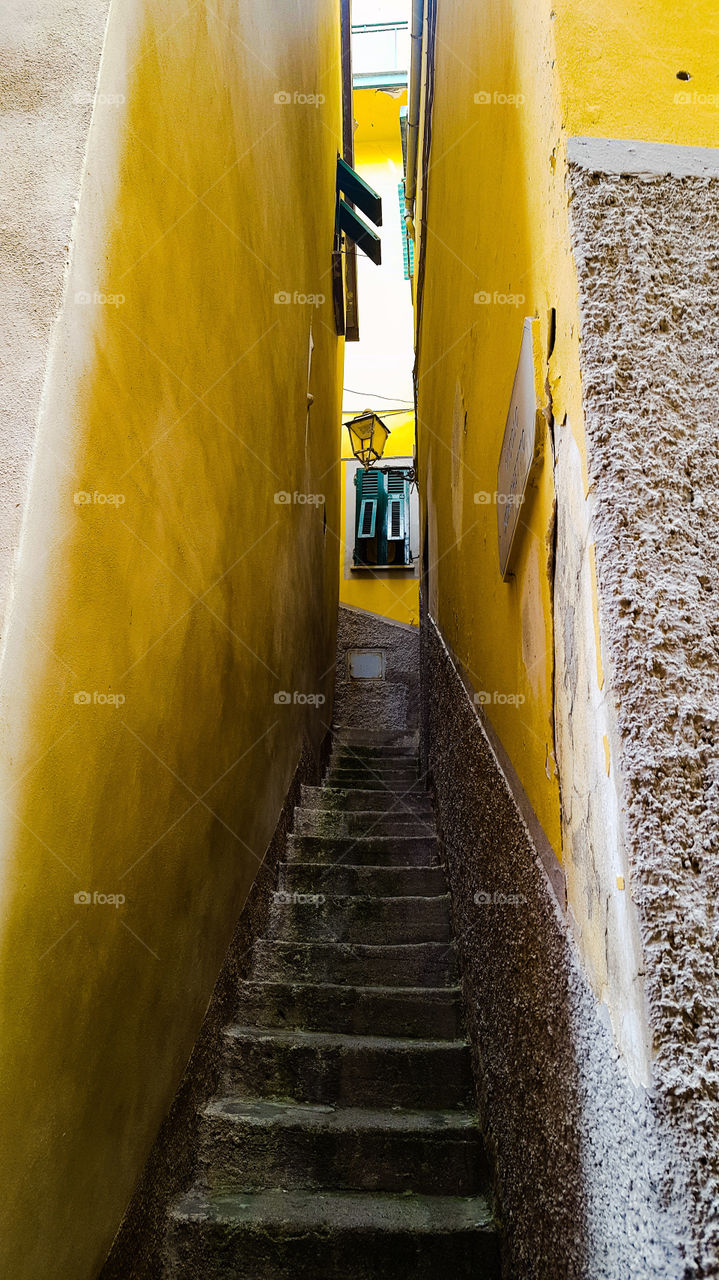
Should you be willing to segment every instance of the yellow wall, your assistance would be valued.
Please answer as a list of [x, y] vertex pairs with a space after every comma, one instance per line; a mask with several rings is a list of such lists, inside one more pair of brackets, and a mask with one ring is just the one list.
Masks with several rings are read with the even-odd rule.
[[[717, 10], [714, 0], [700, 0], [679, 6], [667, 4], [664, 0], [562, 0], [552, 6], [555, 11], [556, 45], [568, 135], [630, 138], [696, 146], [719, 145], [719, 77], [716, 66]], [[689, 72], [690, 81], [678, 81], [677, 72]]]
[[[419, 336], [418, 420], [421, 487], [428, 513], [431, 610], [477, 691], [519, 695], [520, 705], [490, 702], [485, 705], [556, 853], [562, 853], [552, 717], [553, 639], [550, 589], [553, 489], [551, 440], [545, 431], [543, 466], [523, 514], [525, 526], [511, 580], [503, 584], [497, 568], [496, 505], [474, 497], [495, 491], [498, 460], [525, 316], [537, 317], [539, 338], [538, 378], [548, 383], [554, 417], [574, 433], [587, 474], [582, 414], [576, 277], [569, 247], [565, 138], [585, 134], [703, 145], [719, 143], [719, 86], [706, 33], [715, 23], [714, 7], [702, 2], [680, 16], [660, 0], [558, 1], [491, 0], [481, 7], [438, 5], [434, 99], [427, 227], [417, 224], [418, 241], [425, 236], [426, 272]], [[556, 308], [556, 341], [551, 359], [547, 359], [551, 309]], [[496, 94], [515, 97], [519, 104], [494, 99]], [[689, 71], [691, 81], [677, 80], [677, 71]], [[489, 295], [491, 302], [474, 302], [475, 294]]]
[[[382, 265], [378, 269], [358, 251], [358, 291], [361, 342], [346, 345], [345, 356], [343, 421], [368, 408], [374, 408], [390, 429], [384, 461], [414, 456], [415, 422], [412, 406], [413, 322], [411, 284], [404, 278], [398, 190], [403, 174], [399, 113], [407, 98], [406, 91], [396, 98], [381, 90], [367, 89], [354, 91], [355, 143], [355, 168], [383, 198]], [[418, 579], [397, 575], [347, 574], [345, 532], [353, 544], [354, 512], [346, 513], [347, 461], [353, 459], [348, 434], [342, 430], [341, 527], [343, 534], [339, 551], [340, 603], [381, 615], [397, 622], [419, 625]], [[418, 557], [419, 545], [412, 545], [412, 552]]]
[[[430, 561], [429, 608], [476, 689], [491, 696], [484, 709], [500, 735], [554, 848], [560, 849], [559, 805], [552, 723], [552, 635], [549, 569], [553, 491], [550, 450], [523, 516], [526, 527], [518, 547], [513, 576], [506, 584], [499, 577], [496, 523], [497, 464], [526, 315], [539, 316], [538, 350], [546, 357], [551, 306], [557, 306], [557, 342], [550, 372], [556, 413], [561, 417], [579, 392], [574, 285], [560, 200], [549, 159], [559, 134], [558, 105], [544, 57], [552, 39], [548, 5], [534, 6], [531, 16], [521, 4], [496, 0], [481, 8], [438, 6], [435, 94], [418, 389], [421, 492], [426, 495]], [[475, 104], [475, 93], [524, 93], [525, 107]], [[489, 295], [491, 302], [475, 301], [475, 295]], [[494, 701], [512, 694], [517, 702]], [[501, 301], [510, 294], [522, 302]]]
[[[306, 733], [317, 745], [329, 717], [336, 620], [337, 420], [340, 410], [340, 358], [329, 291], [340, 96], [338, 15], [329, 0], [292, 8], [267, 3], [195, 5], [179, 0], [132, 1], [111, 13], [63, 312], [56, 332], [0, 676], [2, 736], [2, 1166], [5, 1171], [0, 1272], [14, 1280], [90, 1280], [102, 1263], [194, 1042], [232, 931], [276, 821]], [[275, 492], [325, 493], [328, 530], [323, 534], [323, 505], [275, 503]], [[326, 695], [325, 708], [276, 705], [279, 690]], [[274, 302], [278, 291], [327, 294], [319, 307]], [[277, 91], [323, 94], [323, 106], [275, 103]], [[124, 895], [122, 906], [75, 904], [80, 891]], [[86, 291], [125, 296], [118, 306], [74, 300]], [[314, 336], [309, 427], [306, 406], [310, 318]], [[112, 502], [75, 502], [77, 494], [120, 495]], [[124, 698], [121, 705], [98, 704], [94, 695]]]

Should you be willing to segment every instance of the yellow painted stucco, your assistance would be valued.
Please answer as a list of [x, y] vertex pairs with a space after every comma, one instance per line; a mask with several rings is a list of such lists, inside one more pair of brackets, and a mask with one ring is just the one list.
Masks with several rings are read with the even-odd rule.
[[[707, 34], [717, 25], [715, 9], [704, 2], [678, 12], [659, 1], [565, 0], [528, 5], [522, 0], [491, 0], [482, 6], [438, 6], [432, 132], [426, 224], [417, 219], [417, 247], [424, 238], [426, 269], [418, 332], [418, 425], [421, 492], [425, 495], [430, 556], [428, 599], [443, 633], [476, 690], [491, 695], [484, 708], [504, 744], [533, 807], [557, 854], [561, 856], [560, 808], [554, 756], [551, 569], [553, 490], [551, 437], [544, 429], [544, 461], [526, 504], [513, 577], [503, 584], [498, 573], [495, 501], [497, 467], [525, 315], [539, 320], [539, 378], [547, 387], [545, 408], [576, 437], [587, 486], [581, 391], [576, 273], [571, 255], [566, 190], [566, 138], [589, 135], [711, 146], [719, 144], [719, 79]], [[495, 695], [515, 694], [519, 705], [494, 702]], [[553, 308], [557, 334], [549, 357]]]
[[[269, 841], [305, 740], [320, 743], [331, 702], [337, 597], [337, 423], [340, 412], [341, 345], [335, 337], [330, 285], [336, 151], [340, 132], [339, 18], [335, 4], [320, 0], [298, 7], [132, 0], [111, 10], [62, 314], [56, 327], [0, 674], [2, 903], [0, 940], [2, 979], [2, 1274], [17, 1280], [92, 1280], [102, 1263], [190, 1053], [237, 918]], [[276, 703], [280, 691], [325, 696], [325, 706]], [[75, 901], [83, 893], [122, 896], [123, 904]], [[320, 107], [294, 100], [295, 94], [324, 96]], [[293, 299], [295, 294], [326, 295], [317, 306]]]
[[[426, 496], [430, 558], [428, 596], [443, 634], [463, 667], [510, 756], [554, 849], [560, 850], [559, 804], [552, 721], [552, 629], [549, 566], [551, 550], [553, 491], [550, 442], [544, 429], [544, 458], [523, 513], [512, 576], [504, 583], [500, 577], [497, 544], [497, 465], [526, 316], [537, 316], [538, 384], [549, 376], [557, 417], [579, 405], [575, 287], [568, 251], [558, 160], [560, 117], [556, 86], [548, 69], [552, 36], [548, 5], [535, 6], [531, 16], [522, 5], [496, 1], [481, 8], [438, 7], [436, 74], [427, 224], [417, 232], [425, 237], [426, 269], [419, 344], [418, 411], [420, 489]], [[523, 108], [474, 100], [495, 92], [525, 95]], [[548, 370], [546, 362], [552, 306], [557, 308], [556, 345]]]
[[[360, 343], [346, 344], [343, 421], [370, 407], [380, 414], [390, 431], [383, 462], [414, 457], [415, 423], [412, 405], [413, 318], [410, 282], [404, 278], [398, 189], [403, 173], [399, 112], [407, 99], [406, 90], [396, 96], [381, 90], [365, 89], [354, 91], [355, 145], [355, 167], [383, 199], [382, 264], [379, 269], [358, 253]], [[347, 467], [354, 467], [348, 433], [342, 429], [341, 544], [339, 548], [340, 602], [399, 622], [419, 625], [418, 578], [401, 575], [353, 574], [348, 568], [347, 537], [353, 543], [354, 511], [346, 509]], [[412, 546], [413, 554], [419, 555], [419, 546]]]
[[[719, 72], [715, 54], [719, 28], [716, 4], [709, 0], [674, 6], [659, 0], [561, 0], [553, 5], [556, 49], [564, 109], [564, 122], [569, 135], [642, 139], [675, 144], [713, 147], [719, 145]], [[690, 80], [678, 79], [678, 73], [688, 73]]]

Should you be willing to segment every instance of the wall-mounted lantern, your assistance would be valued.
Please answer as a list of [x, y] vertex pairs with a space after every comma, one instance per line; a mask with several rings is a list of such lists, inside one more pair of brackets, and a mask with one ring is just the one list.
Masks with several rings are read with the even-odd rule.
[[368, 410], [345, 424], [349, 434], [353, 454], [363, 466], [367, 470], [381, 459], [390, 432], [380, 417], [375, 413]]

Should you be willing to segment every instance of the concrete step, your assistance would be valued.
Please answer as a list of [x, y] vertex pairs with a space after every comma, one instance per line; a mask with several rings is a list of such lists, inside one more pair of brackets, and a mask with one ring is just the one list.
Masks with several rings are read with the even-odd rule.
[[292, 835], [288, 837], [286, 849], [288, 860], [311, 861], [328, 864], [346, 861], [356, 865], [410, 866], [431, 865], [438, 861], [438, 839], [432, 836], [377, 836], [372, 834], [363, 836], [332, 837]]
[[431, 1280], [446, 1274], [457, 1280], [498, 1280], [500, 1275], [498, 1237], [486, 1199], [479, 1196], [470, 1198], [357, 1193], [332, 1193], [268, 1191], [229, 1196], [212, 1195], [194, 1191], [173, 1206], [168, 1237], [169, 1273], [173, 1280], [230, 1280], [368, 1280], [392, 1276]]
[[199, 1181], [210, 1191], [224, 1193], [278, 1187], [288, 1190], [354, 1190], [462, 1196], [474, 1195], [486, 1184], [487, 1173], [478, 1119], [468, 1111], [417, 1111], [325, 1106], [224, 1097], [214, 1099], [201, 1113], [199, 1139]]
[[416, 942], [449, 942], [451, 935], [449, 896], [386, 898], [331, 895], [315, 892], [308, 894], [278, 892], [273, 895], [268, 924], [268, 937], [288, 942], [363, 942], [375, 945]]
[[340, 788], [324, 786], [320, 787], [303, 785], [301, 801], [304, 808], [319, 809], [330, 809], [341, 812], [372, 809], [427, 815], [433, 815], [431, 800], [426, 791], [411, 791], [405, 798], [401, 793], [379, 790], [375, 788]]
[[402, 945], [376, 946], [354, 943], [288, 943], [267, 939], [258, 939], [253, 948], [254, 965], [253, 976], [259, 980], [327, 983], [355, 986], [443, 987], [457, 984], [457, 964], [452, 944], [429, 942]]
[[298, 808], [294, 812], [294, 834], [324, 835], [334, 837], [349, 835], [354, 837], [366, 834], [415, 836], [436, 835], [436, 825], [434, 817], [405, 811], [367, 810], [343, 813], [332, 810]]
[[397, 757], [373, 757], [365, 759], [349, 753], [331, 756], [328, 765], [328, 772], [347, 770], [353, 772], [384, 776], [402, 775], [414, 779], [419, 778], [419, 766], [416, 760]]
[[429, 1105], [438, 1109], [462, 1107], [471, 1102], [472, 1082], [469, 1049], [464, 1041], [431, 1040], [350, 1035], [233, 1025], [224, 1030], [223, 1091], [228, 1094], [239, 1092], [248, 1098], [289, 1099], [300, 1102], [360, 1107], [378, 1105], [414, 1109]]
[[340, 1032], [346, 1034], [452, 1039], [462, 1038], [462, 1021], [460, 990], [459, 986], [417, 987], [350, 986], [333, 983], [312, 983], [248, 980], [240, 984], [236, 1021], [255, 1026]]
[[417, 730], [396, 729], [392, 730], [382, 729], [363, 729], [339, 727], [334, 729], [333, 740], [333, 747], [344, 745], [368, 747], [382, 750], [391, 749], [395, 751], [412, 753], [416, 754], [419, 750], [419, 734]]
[[426, 794], [425, 782], [412, 773], [368, 770], [346, 767], [338, 767], [325, 774], [324, 785], [331, 789], [347, 789], [372, 790], [388, 792], [394, 795], [403, 795]]
[[419, 755], [414, 754], [394, 752], [390, 749], [356, 746], [342, 744], [334, 747], [329, 758], [330, 765], [339, 764], [358, 764], [362, 767], [378, 765], [383, 766], [412, 768], [419, 773], [420, 761]]
[[341, 863], [333, 865], [310, 862], [284, 862], [279, 865], [278, 889], [287, 892], [363, 895], [373, 895], [378, 897], [443, 895], [446, 891], [446, 882], [443, 869], [439, 866], [395, 867], [390, 866], [356, 865]]

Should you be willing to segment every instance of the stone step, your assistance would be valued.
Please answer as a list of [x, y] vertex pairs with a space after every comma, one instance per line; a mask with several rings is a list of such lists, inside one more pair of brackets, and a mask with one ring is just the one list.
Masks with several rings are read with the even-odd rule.
[[286, 943], [268, 939], [258, 939], [253, 948], [254, 969], [253, 976], [259, 980], [330, 983], [342, 985], [359, 986], [439, 987], [455, 985], [457, 980], [457, 964], [452, 944], [429, 942], [402, 945], [376, 946], [357, 943]]
[[370, 809], [377, 810], [385, 810], [426, 815], [433, 815], [431, 799], [426, 791], [411, 791], [406, 797], [390, 791], [384, 791], [373, 788], [337, 788], [302, 785], [302, 807], [310, 809], [330, 809], [341, 812]]
[[451, 935], [449, 896], [388, 898], [330, 895], [324, 892], [303, 894], [278, 891], [273, 895], [268, 922], [268, 937], [288, 942], [363, 942], [378, 945], [415, 942], [449, 942]]
[[333, 747], [346, 744], [352, 746], [372, 747], [383, 750], [391, 748], [397, 751], [417, 753], [419, 749], [419, 734], [417, 730], [395, 729], [376, 729], [339, 727], [334, 729], [333, 740]]
[[427, 987], [410, 987], [352, 986], [333, 983], [312, 983], [246, 980], [240, 984], [237, 1011], [237, 1022], [269, 1028], [276, 1027], [322, 1031], [336, 1031], [346, 1034], [413, 1037], [439, 1039], [456, 1039], [462, 1036], [462, 1020], [460, 990], [459, 986]]
[[414, 768], [415, 772], [419, 772], [420, 758], [417, 754], [396, 753], [386, 749], [362, 747], [358, 746], [340, 745], [334, 747], [329, 758], [330, 764], [357, 764], [363, 767], [377, 765], [381, 766]]
[[446, 882], [443, 869], [439, 866], [395, 867], [390, 866], [354, 865], [347, 863], [332, 864], [309, 862], [284, 862], [279, 865], [278, 889], [287, 892], [322, 892], [326, 894], [373, 895], [378, 897], [443, 895], [446, 891]]
[[446, 1274], [457, 1280], [498, 1280], [500, 1275], [498, 1238], [485, 1197], [411, 1196], [374, 1193], [332, 1193], [267, 1191], [230, 1196], [209, 1195], [195, 1190], [173, 1205], [168, 1236], [169, 1273], [173, 1280], [261, 1280], [375, 1280], [379, 1277], [412, 1276], [414, 1280], [434, 1280]]
[[349, 771], [356, 773], [366, 773], [370, 775], [389, 776], [400, 775], [415, 779], [419, 778], [419, 767], [417, 761], [398, 758], [382, 758], [376, 757], [364, 760], [357, 756], [344, 754], [340, 756], [332, 756], [328, 763], [328, 772]]
[[286, 847], [288, 861], [296, 860], [330, 864], [345, 861], [358, 865], [410, 866], [431, 865], [438, 861], [438, 841], [436, 836], [377, 836], [371, 834], [362, 836], [333, 837], [292, 835], [287, 838]]
[[417, 1111], [325, 1106], [224, 1097], [215, 1099], [201, 1112], [199, 1139], [199, 1181], [212, 1192], [227, 1193], [276, 1187], [286, 1190], [349, 1190], [469, 1196], [480, 1191], [488, 1178], [478, 1120], [468, 1111]]
[[426, 794], [425, 782], [412, 773], [367, 770], [345, 767], [339, 767], [327, 772], [323, 784], [330, 789], [352, 789], [388, 792], [394, 795], [405, 795]]
[[349, 835], [354, 837], [369, 834], [379, 835], [436, 836], [436, 824], [433, 817], [404, 811], [368, 810], [342, 813], [332, 810], [298, 808], [294, 812], [294, 835], [323, 835], [334, 837]]
[[224, 1029], [223, 1077], [222, 1088], [228, 1095], [239, 1091], [246, 1097], [353, 1106], [370, 1106], [449, 1109], [467, 1105], [471, 1099], [472, 1083], [469, 1049], [464, 1041], [433, 1040], [349, 1035], [236, 1025]]

